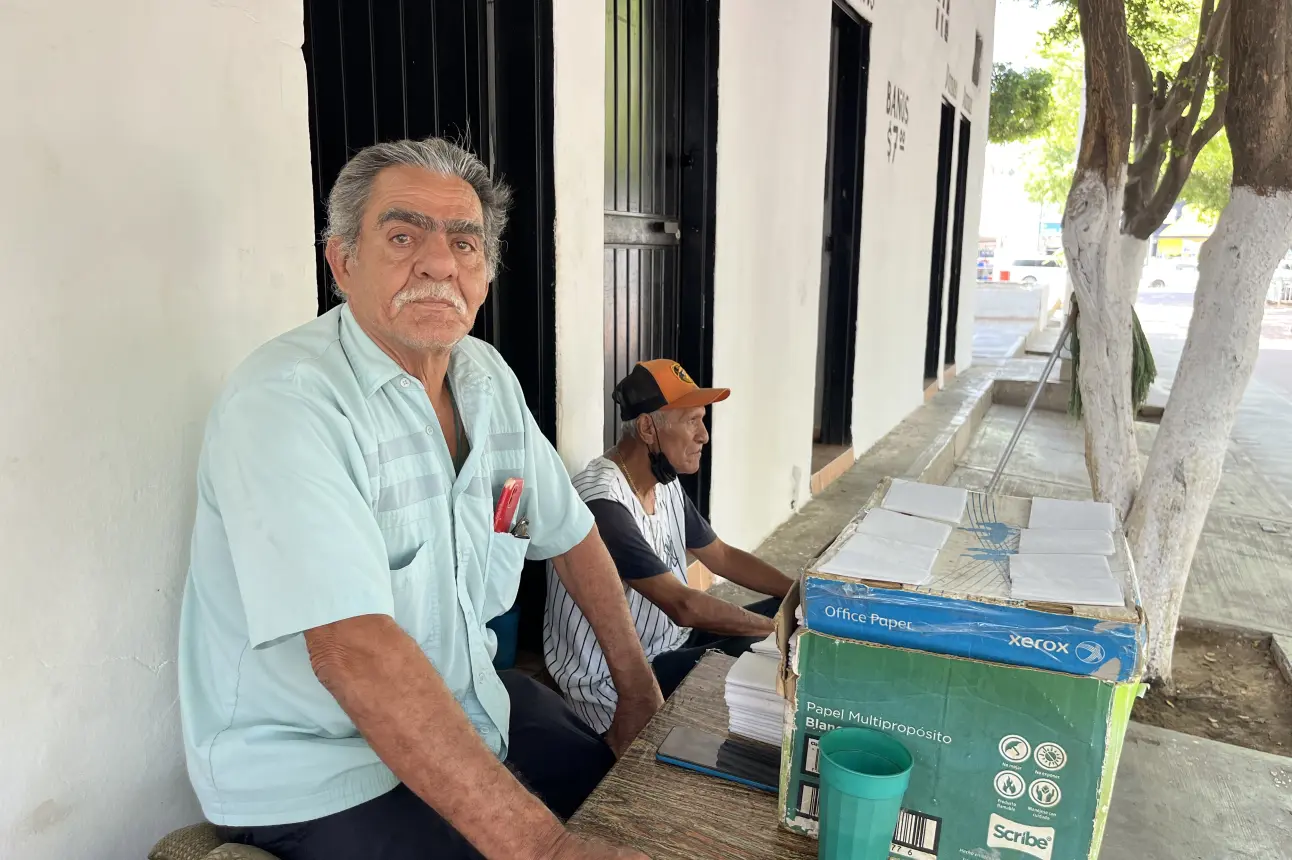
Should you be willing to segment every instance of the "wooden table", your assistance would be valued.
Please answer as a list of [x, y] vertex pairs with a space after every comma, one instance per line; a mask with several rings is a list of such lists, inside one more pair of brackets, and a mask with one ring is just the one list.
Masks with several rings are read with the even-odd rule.
[[569, 822], [574, 832], [639, 849], [658, 860], [816, 860], [818, 842], [778, 829], [777, 797], [655, 761], [656, 749], [674, 726], [685, 725], [727, 736], [728, 713], [724, 697], [725, 677], [735, 659], [717, 652], [706, 655]]

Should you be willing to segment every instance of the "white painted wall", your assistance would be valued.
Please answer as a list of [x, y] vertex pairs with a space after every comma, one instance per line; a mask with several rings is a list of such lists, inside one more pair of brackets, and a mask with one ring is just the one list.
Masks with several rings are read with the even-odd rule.
[[554, 0], [554, 179], [555, 183], [557, 432], [559, 452], [573, 475], [604, 450], [603, 236], [605, 123], [605, 45], [606, 5], [604, 0]]
[[184, 771], [172, 660], [193, 510], [196, 459], [205, 415], [224, 377], [255, 344], [314, 315], [315, 303], [310, 164], [300, 0], [212, 3], [13, 0], [0, 7], [0, 79], [4, 82], [0, 153], [9, 173], [0, 203], [0, 253], [7, 333], [0, 341], [0, 574], [6, 598], [0, 602], [0, 857], [44, 860], [141, 858], [157, 836], [200, 817]]
[[[909, 4], [875, 0], [873, 10], [866, 0], [850, 0], [855, 9], [872, 22], [869, 101], [855, 376], [853, 436], [854, 450], [860, 454], [923, 403], [923, 363], [928, 301], [928, 282], [935, 199], [940, 109], [944, 97], [957, 106], [957, 119], [967, 113], [973, 126], [963, 251], [956, 363], [963, 371], [971, 362], [977, 237], [987, 131], [995, 0], [951, 4], [949, 39], [945, 42], [934, 28], [933, 4]], [[906, 148], [889, 161], [886, 104], [889, 82], [908, 94], [910, 118], [906, 128]], [[985, 40], [979, 86], [972, 83], [975, 31]], [[957, 98], [948, 91], [948, 72], [958, 85]], [[953, 159], [952, 207], [956, 180]], [[966, 112], [966, 95], [972, 108]]]
[[713, 369], [714, 383], [733, 388], [731, 399], [714, 407], [711, 514], [716, 530], [728, 543], [750, 548], [808, 499], [813, 418], [825, 167], [831, 5], [829, 0], [787, 3], [782, 0], [745, 0], [723, 3], [720, 9]]
[[[972, 99], [972, 111], [969, 115], [973, 135], [970, 146], [964, 237], [962, 251], [960, 300], [955, 361], [958, 371], [964, 371], [972, 365], [973, 331], [978, 282], [976, 269], [978, 242], [982, 229], [980, 224], [981, 204], [986, 185], [987, 139], [990, 99], [990, 84], [994, 50], [996, 0], [976, 0], [972, 28], [952, 18], [952, 40], [966, 40], [956, 43], [960, 53], [957, 60], [962, 88], [961, 109], [965, 108], [963, 89], [967, 89]], [[971, 82], [970, 71], [973, 65], [973, 34], [970, 30], [980, 32], [984, 41], [980, 82], [976, 88]]]
[[[714, 383], [733, 387], [733, 398], [715, 408], [711, 513], [717, 531], [737, 546], [753, 547], [808, 498], [820, 286], [820, 247], [829, 79], [830, 0], [746, 0], [722, 5], [720, 22], [714, 360]], [[952, 103], [973, 122], [956, 363], [963, 370], [971, 361], [976, 255], [990, 85], [994, 0], [953, 3], [948, 42], [935, 31], [932, 4], [850, 0], [858, 13], [872, 23], [864, 184], [853, 429], [854, 449], [860, 454], [923, 403], [922, 377], [940, 109], [949, 70], [959, 89]], [[908, 94], [910, 113], [904, 149], [889, 161], [886, 101], [890, 81]], [[980, 85], [971, 85], [975, 31], [985, 39]]]
[[1037, 284], [1032, 286], [996, 286], [984, 284], [977, 287], [975, 317], [982, 320], [1030, 321], [1039, 328], [1046, 317], [1046, 299], [1062, 287]]

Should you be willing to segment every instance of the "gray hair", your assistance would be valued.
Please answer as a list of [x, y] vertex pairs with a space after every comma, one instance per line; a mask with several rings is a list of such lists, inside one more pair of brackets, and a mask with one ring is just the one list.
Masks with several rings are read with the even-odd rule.
[[[621, 421], [620, 426], [621, 438], [631, 438], [640, 440], [640, 429], [638, 425], [638, 417], [627, 421]], [[661, 409], [647, 414], [652, 419], [654, 426], [658, 429], [668, 426], [674, 419], [675, 415], [668, 410]]]
[[347, 256], [355, 253], [367, 202], [378, 174], [388, 167], [408, 166], [462, 179], [470, 185], [480, 201], [483, 220], [483, 245], [488, 277], [491, 282], [497, 273], [501, 240], [512, 195], [506, 184], [492, 178], [487, 167], [463, 146], [443, 138], [429, 138], [422, 140], [403, 140], [379, 143], [362, 149], [347, 162], [340, 172], [328, 196], [327, 223], [323, 236], [324, 242], [338, 237]]

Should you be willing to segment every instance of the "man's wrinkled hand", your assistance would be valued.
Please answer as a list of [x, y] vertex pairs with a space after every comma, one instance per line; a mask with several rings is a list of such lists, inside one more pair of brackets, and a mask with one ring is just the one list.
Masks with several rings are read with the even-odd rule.
[[620, 699], [612, 723], [604, 738], [617, 758], [622, 757], [632, 742], [659, 709], [663, 707], [664, 700], [656, 686], [653, 696], [649, 695], [633, 699]]

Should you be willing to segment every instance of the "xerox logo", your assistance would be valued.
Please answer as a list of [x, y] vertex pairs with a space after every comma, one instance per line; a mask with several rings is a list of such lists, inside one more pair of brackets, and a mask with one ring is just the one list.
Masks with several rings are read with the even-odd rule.
[[1076, 650], [1076, 656], [1083, 662], [1089, 664], [1094, 664], [1101, 663], [1105, 658], [1105, 650], [1099, 643], [1091, 641], [1085, 641], [1077, 645]]
[[990, 817], [987, 848], [1007, 848], [1028, 854], [1043, 860], [1051, 860], [1055, 832], [1054, 828], [1043, 828], [1017, 823], [993, 813]]
[[1015, 647], [1030, 648], [1052, 654], [1069, 654], [1069, 644], [1048, 639], [1041, 639], [1014, 634], [1010, 634], [1009, 645]]

